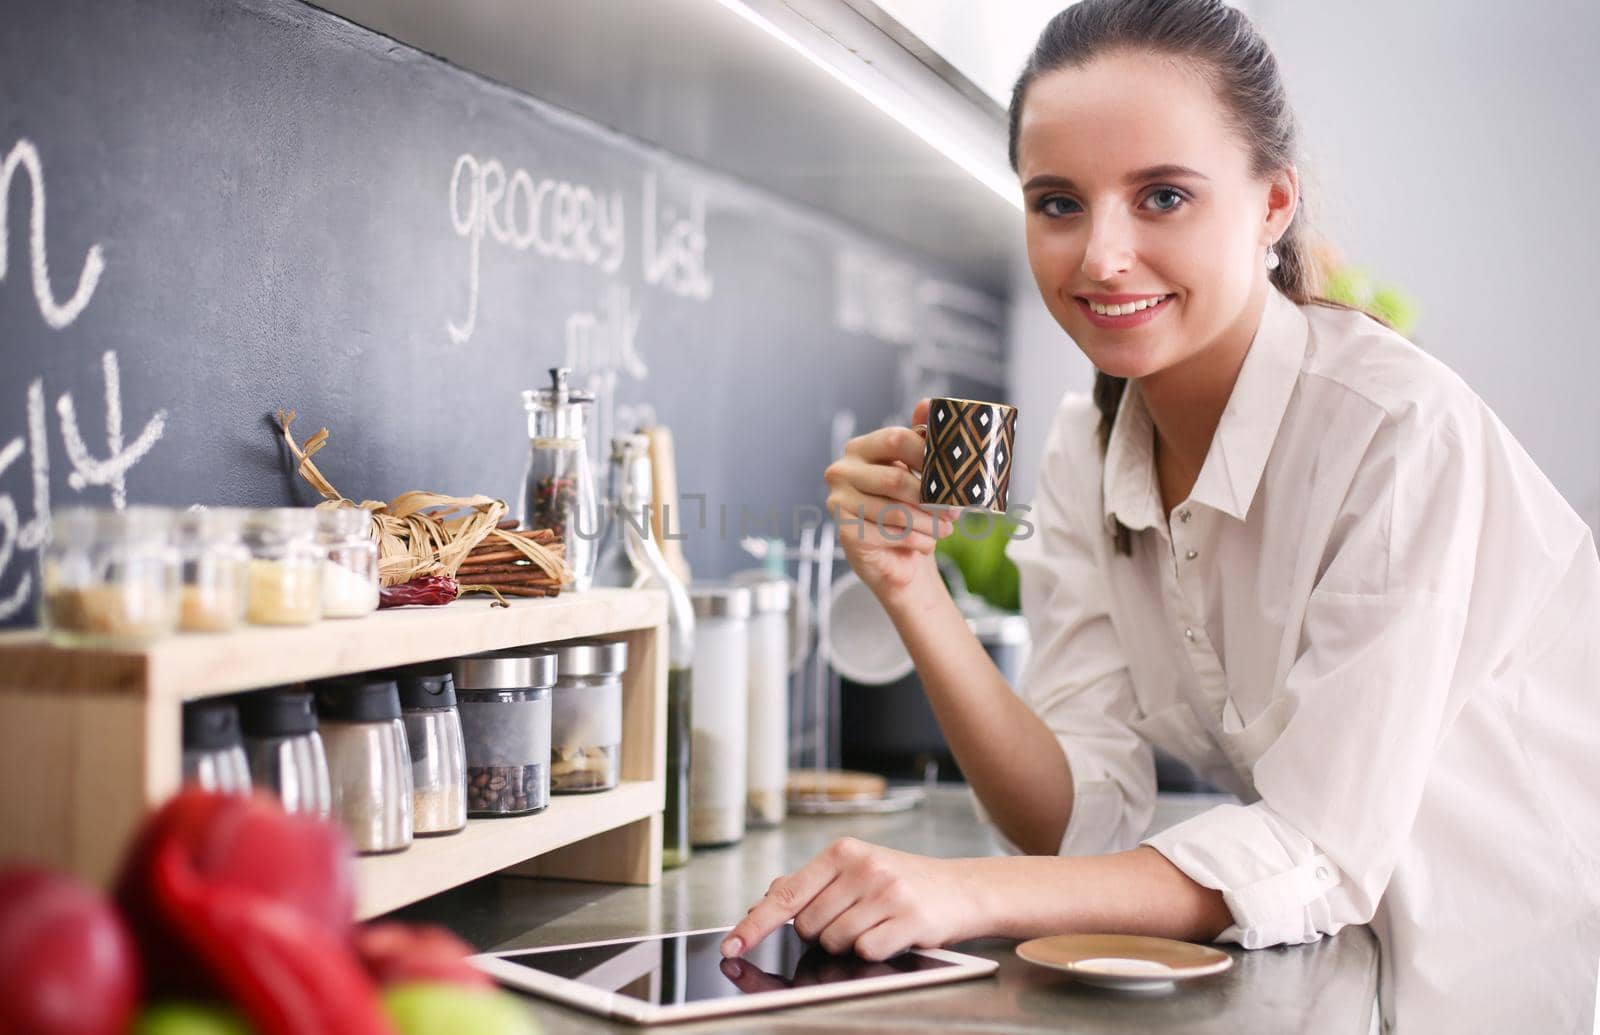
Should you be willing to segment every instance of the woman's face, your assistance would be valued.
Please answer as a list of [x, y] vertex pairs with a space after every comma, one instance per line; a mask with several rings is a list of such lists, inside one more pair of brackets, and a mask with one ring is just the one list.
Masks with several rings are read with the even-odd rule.
[[[1251, 174], [1245, 145], [1224, 122], [1225, 111], [1192, 64], [1148, 54], [1116, 54], [1040, 76], [1029, 86], [1019, 124], [1018, 169], [1024, 192], [1026, 239], [1031, 268], [1050, 312], [1098, 369], [1117, 377], [1142, 378], [1175, 367], [1219, 342], [1253, 334], [1253, 301], [1266, 295], [1265, 250], [1287, 229], [1295, 204], [1295, 181], [1292, 169], [1263, 181]], [[1108, 314], [1096, 314], [1090, 303], [1119, 305]], [[1135, 299], [1148, 307], [1134, 312]]]

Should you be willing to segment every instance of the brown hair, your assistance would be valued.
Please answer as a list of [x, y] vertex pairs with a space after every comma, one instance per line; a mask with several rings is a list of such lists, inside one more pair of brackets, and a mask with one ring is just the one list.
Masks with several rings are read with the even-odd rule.
[[[1299, 131], [1272, 51], [1246, 16], [1220, 0], [1081, 0], [1056, 15], [1044, 29], [1015, 86], [1009, 110], [1009, 156], [1013, 170], [1017, 169], [1018, 128], [1026, 92], [1037, 76], [1060, 69], [1082, 67], [1095, 58], [1113, 52], [1152, 52], [1190, 59], [1209, 79], [1233, 126], [1250, 150], [1252, 172], [1259, 177], [1296, 163]], [[1275, 247], [1281, 263], [1270, 274], [1271, 283], [1297, 304], [1325, 301], [1315, 296], [1319, 280], [1314, 241], [1302, 205]], [[1092, 397], [1101, 416], [1099, 429], [1102, 451], [1106, 448], [1127, 380], [1097, 371]], [[1115, 536], [1117, 552], [1131, 555], [1131, 531], [1118, 521]]]

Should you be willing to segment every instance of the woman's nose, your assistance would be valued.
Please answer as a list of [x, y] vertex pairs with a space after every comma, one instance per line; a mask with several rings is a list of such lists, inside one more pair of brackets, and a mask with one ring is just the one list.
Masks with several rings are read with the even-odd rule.
[[1112, 215], [1095, 221], [1091, 227], [1089, 239], [1086, 244], [1082, 267], [1085, 277], [1096, 282], [1109, 281], [1130, 269], [1133, 263], [1134, 249], [1125, 223]]

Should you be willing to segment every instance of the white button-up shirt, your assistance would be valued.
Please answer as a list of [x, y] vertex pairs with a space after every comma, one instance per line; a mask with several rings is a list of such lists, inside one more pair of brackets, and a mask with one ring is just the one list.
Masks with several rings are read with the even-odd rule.
[[[1082, 395], [1063, 400], [1047, 439], [1030, 535], [1010, 544], [1035, 644], [1018, 689], [1057, 735], [1073, 775], [1075, 800], [1060, 852], [1079, 855], [1132, 848], [1151, 818], [1155, 788], [1153, 744], [1240, 797], [1146, 840], [1200, 885], [1220, 890], [1235, 922], [1220, 937], [1253, 948], [1315, 940], [1348, 924], [1371, 923], [1381, 943], [1380, 998], [1385, 1021], [1404, 1030], [1587, 1031], [1594, 1010], [1600, 927], [1600, 566], [1591, 532], [1487, 407], [1450, 369], [1362, 314], [1321, 306], [1298, 306], [1274, 289], [1191, 495], [1163, 514], [1153, 460], [1154, 428], [1136, 383], [1129, 384], [1103, 456], [1095, 407]], [[1114, 552], [1112, 518], [1132, 528], [1132, 557]]]

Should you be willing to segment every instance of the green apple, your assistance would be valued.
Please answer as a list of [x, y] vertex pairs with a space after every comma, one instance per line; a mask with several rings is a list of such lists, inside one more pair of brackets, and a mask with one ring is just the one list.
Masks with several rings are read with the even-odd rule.
[[1368, 307], [1374, 297], [1374, 288], [1372, 280], [1368, 272], [1360, 267], [1344, 267], [1330, 273], [1324, 288], [1324, 296], [1330, 300], [1363, 309]]
[[500, 990], [464, 987], [458, 984], [427, 982], [394, 985], [383, 994], [385, 1009], [401, 1035], [451, 1035], [470, 1032], [474, 1035], [539, 1035], [540, 1029], [532, 1014], [520, 1000]]
[[183, 1002], [167, 1002], [150, 1006], [143, 1010], [131, 1028], [131, 1035], [250, 1035], [251, 1029], [241, 1016], [231, 1009], [211, 1004]]

